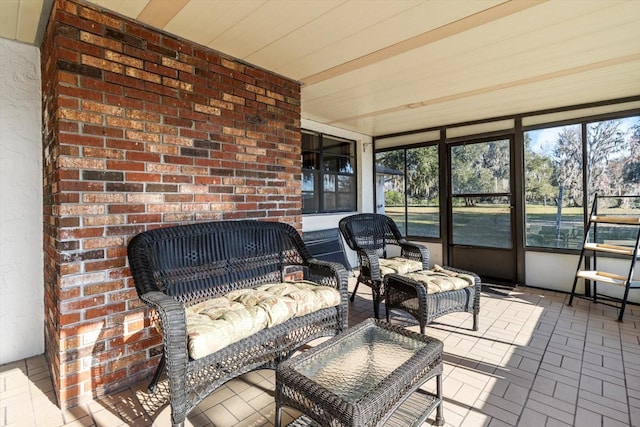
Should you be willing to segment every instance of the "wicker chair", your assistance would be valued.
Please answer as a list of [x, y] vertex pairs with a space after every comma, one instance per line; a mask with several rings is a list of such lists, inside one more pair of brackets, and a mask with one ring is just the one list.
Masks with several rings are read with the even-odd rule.
[[[418, 319], [422, 334], [428, 323], [440, 316], [453, 312], [468, 312], [473, 314], [473, 331], [478, 330], [479, 301], [481, 288], [480, 278], [474, 273], [450, 267], [439, 269], [453, 275], [463, 274], [474, 284], [461, 289], [455, 289], [442, 292], [434, 292], [418, 280], [407, 277], [420, 272], [427, 273], [430, 268], [430, 256], [427, 246], [408, 242], [401, 234], [393, 220], [389, 217], [381, 214], [365, 213], [343, 218], [339, 223], [339, 227], [349, 247], [357, 253], [360, 263], [360, 274], [351, 298], [353, 302], [359, 283], [363, 283], [373, 289], [374, 314], [378, 319], [380, 303], [384, 296], [387, 321], [391, 310], [401, 309]], [[400, 257], [387, 258], [388, 246], [400, 247]]]
[[[384, 275], [392, 272], [399, 273], [429, 269], [429, 251], [425, 246], [408, 242], [401, 234], [397, 226], [391, 218], [385, 215], [370, 213], [363, 213], [349, 216], [340, 220], [339, 228], [348, 246], [355, 251], [359, 259], [360, 271], [353, 294], [350, 299], [354, 300], [359, 284], [362, 283], [372, 288], [375, 318], [379, 318], [379, 306], [382, 299]], [[387, 252], [388, 246], [394, 246], [400, 249], [400, 256], [388, 258]]]
[[[200, 223], [156, 229], [139, 234], [132, 239], [128, 247], [128, 257], [137, 292], [141, 300], [155, 310], [160, 320], [163, 333], [163, 355], [159, 369], [149, 389], [154, 390], [160, 372], [164, 369], [168, 378], [173, 426], [182, 426], [188, 413], [203, 399], [222, 384], [249, 371], [267, 368], [275, 369], [277, 365], [306, 343], [319, 337], [332, 336], [347, 328], [347, 272], [341, 264], [317, 260], [311, 256], [297, 231], [288, 224], [245, 220]], [[338, 290], [340, 302], [338, 306], [322, 308], [258, 331], [203, 357], [192, 358], [188, 346], [186, 309], [201, 302], [226, 295], [232, 292], [281, 282], [293, 276]]]

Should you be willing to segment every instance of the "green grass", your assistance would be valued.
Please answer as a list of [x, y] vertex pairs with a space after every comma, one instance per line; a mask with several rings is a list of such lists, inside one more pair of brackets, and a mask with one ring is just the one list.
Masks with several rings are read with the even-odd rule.
[[[453, 224], [454, 244], [508, 248], [511, 244], [510, 208], [505, 205], [480, 205], [471, 207], [455, 207], [453, 211]], [[527, 205], [526, 210], [527, 245], [534, 246], [562, 248], [579, 248], [583, 240], [583, 211], [581, 207], [563, 208], [561, 212], [561, 219], [558, 229], [556, 224], [557, 216], [556, 206]], [[409, 207], [407, 231], [404, 222], [404, 209], [400, 207], [386, 207], [386, 213], [394, 219], [403, 233], [414, 236], [439, 237], [439, 209], [436, 205], [427, 207]], [[635, 241], [637, 230], [629, 228], [600, 226], [598, 241]], [[607, 215], [619, 215], [638, 214], [638, 209], [606, 209]]]

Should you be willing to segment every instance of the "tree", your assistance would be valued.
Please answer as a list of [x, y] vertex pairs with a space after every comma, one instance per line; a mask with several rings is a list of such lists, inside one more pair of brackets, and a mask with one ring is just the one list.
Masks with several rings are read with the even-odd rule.
[[557, 189], [551, 184], [554, 171], [552, 161], [547, 157], [534, 152], [531, 146], [531, 140], [529, 135], [525, 133], [525, 197], [528, 202], [541, 203], [545, 206], [557, 193]]
[[620, 128], [621, 120], [611, 120], [593, 123], [588, 124], [586, 143], [587, 143], [587, 163], [589, 200], [596, 193], [610, 195], [621, 195], [624, 181], [619, 155], [628, 151], [627, 145], [623, 133]]
[[438, 151], [436, 146], [429, 146], [411, 149], [408, 149], [406, 153], [407, 177], [407, 195], [413, 200], [413, 204], [426, 204], [430, 200], [438, 198], [439, 192], [439, 166]]
[[[554, 169], [552, 177], [552, 184], [558, 188], [564, 186], [568, 206], [582, 206], [582, 140], [580, 128], [577, 126], [564, 126], [559, 132], [557, 141], [553, 151], [552, 163]], [[555, 204], [562, 203], [559, 199]]]
[[629, 143], [629, 159], [624, 163], [623, 172], [624, 178], [629, 188], [625, 189], [629, 194], [638, 195], [640, 194], [640, 117], [630, 130]]

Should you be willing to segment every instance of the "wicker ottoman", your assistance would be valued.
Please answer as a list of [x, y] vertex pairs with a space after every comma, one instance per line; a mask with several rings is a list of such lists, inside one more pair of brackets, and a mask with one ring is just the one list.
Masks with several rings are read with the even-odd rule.
[[[481, 280], [476, 274], [466, 271], [451, 268], [443, 269], [441, 267], [439, 271], [426, 270], [402, 275], [398, 274], [389, 274], [384, 277], [386, 316], [388, 322], [390, 318], [390, 311], [394, 309], [400, 309], [410, 314], [419, 321], [421, 334], [424, 334], [426, 325], [439, 317], [452, 312], [468, 312], [473, 314], [473, 330], [478, 331], [479, 302], [481, 290]], [[447, 282], [451, 282], [447, 287]]]
[[[441, 341], [374, 319], [369, 319], [306, 352], [281, 363], [276, 370], [276, 426], [280, 426], [282, 406], [289, 406], [304, 413], [289, 426], [317, 425], [325, 426], [396, 426], [421, 425], [436, 408], [436, 425], [443, 425], [442, 406], [442, 353], [443, 345]], [[431, 378], [436, 378], [436, 395], [419, 388]]]

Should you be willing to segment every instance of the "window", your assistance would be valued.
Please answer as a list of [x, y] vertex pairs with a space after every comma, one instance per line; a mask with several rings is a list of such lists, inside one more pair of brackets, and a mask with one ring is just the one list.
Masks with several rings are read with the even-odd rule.
[[[573, 249], [580, 248], [583, 241], [584, 219], [596, 192], [600, 195], [613, 196], [604, 208], [617, 209], [616, 213], [623, 214], [637, 198], [628, 197], [640, 195], [640, 116], [622, 119], [580, 123], [525, 132], [525, 181], [526, 245], [531, 246]], [[585, 181], [587, 186], [585, 199], [584, 185]]]
[[383, 212], [393, 218], [399, 228], [405, 235], [436, 238], [440, 237], [439, 192], [439, 161], [437, 144], [422, 147], [394, 150], [376, 153], [377, 185], [382, 187], [378, 194], [378, 212]]
[[303, 130], [302, 135], [303, 180], [302, 184], [303, 214], [338, 212], [352, 212], [357, 210], [357, 195], [355, 141]]
[[451, 166], [451, 185], [452, 239], [454, 244], [510, 249], [512, 245], [511, 222], [511, 205], [512, 207], [510, 160], [510, 139], [500, 139], [450, 146]]

